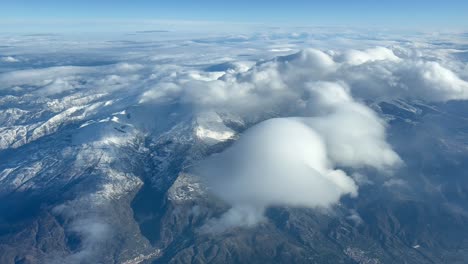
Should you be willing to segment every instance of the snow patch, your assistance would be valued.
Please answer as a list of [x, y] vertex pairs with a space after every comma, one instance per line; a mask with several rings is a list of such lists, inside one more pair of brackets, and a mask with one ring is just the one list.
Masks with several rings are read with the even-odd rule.
[[214, 144], [228, 140], [234, 138], [236, 133], [231, 129], [226, 126], [221, 118], [217, 113], [211, 112], [206, 112], [208, 113], [203, 113], [199, 115], [196, 121], [196, 125], [194, 129], [194, 133], [198, 139], [203, 141], [208, 144]]

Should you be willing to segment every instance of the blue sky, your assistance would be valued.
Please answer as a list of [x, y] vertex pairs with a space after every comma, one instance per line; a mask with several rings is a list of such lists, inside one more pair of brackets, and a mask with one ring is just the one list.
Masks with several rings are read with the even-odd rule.
[[390, 1], [366, 0], [355, 1], [351, 0], [332, 0], [322, 1], [290, 0], [286, 1], [244, 0], [230, 1], [214, 0], [169, 0], [165, 1], [151, 0], [47, 0], [0, 0], [1, 21], [16, 21], [21, 20], [33, 23], [38, 21], [64, 20], [74, 22], [97, 19], [104, 20], [135, 20], [154, 19], [219, 21], [232, 22], [276, 24], [280, 25], [335, 26], [355, 26], [362, 27], [373, 26], [392, 27], [399, 28], [403, 27], [422, 28], [430, 27], [463, 29], [468, 27], [468, 1], [464, 0], [424, 0], [394, 0]]

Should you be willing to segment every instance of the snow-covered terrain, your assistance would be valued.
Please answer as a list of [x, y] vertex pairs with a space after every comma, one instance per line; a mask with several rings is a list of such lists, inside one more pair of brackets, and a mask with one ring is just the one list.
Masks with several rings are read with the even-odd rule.
[[[0, 35], [0, 233], [0, 263], [148, 263], [152, 261], [181, 263], [192, 257], [200, 261], [231, 262], [246, 260], [228, 254], [229, 249], [245, 257], [252, 255], [249, 235], [254, 234], [268, 242], [255, 250], [275, 250], [279, 261], [306, 262], [311, 259], [321, 262], [322, 254], [334, 254], [330, 261], [357, 263], [388, 263], [396, 253], [415, 264], [431, 258], [440, 262], [456, 250], [449, 243], [459, 244], [457, 259], [468, 255], [468, 241], [451, 233], [440, 252], [433, 252], [439, 233], [421, 226], [443, 224], [436, 219], [426, 223], [424, 218], [433, 216], [430, 207], [438, 203], [455, 228], [468, 223], [466, 201], [468, 185], [463, 177], [441, 174], [461, 175], [468, 152], [468, 70], [466, 34], [413, 34], [403, 40], [393, 32], [363, 33], [315, 28], [299, 31], [272, 29], [243, 35], [182, 37], [174, 32], [103, 36], [90, 39], [68, 35]], [[400, 210], [411, 211], [411, 205], [420, 214], [405, 222], [411, 213], [399, 215]], [[440, 168], [426, 165], [445, 156]], [[405, 235], [409, 232], [419, 232], [411, 242]], [[325, 226], [329, 228], [323, 236], [316, 231]], [[315, 249], [313, 241], [337, 241], [325, 242]], [[353, 243], [342, 236], [356, 238]], [[376, 249], [369, 254], [367, 246]], [[376, 204], [381, 199], [389, 203]], [[270, 261], [266, 256], [258, 261]], [[465, 228], [459, 234], [467, 235]]]

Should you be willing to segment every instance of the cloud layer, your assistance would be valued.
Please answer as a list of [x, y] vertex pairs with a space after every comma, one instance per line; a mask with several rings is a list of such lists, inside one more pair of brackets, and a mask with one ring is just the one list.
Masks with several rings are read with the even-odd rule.
[[[439, 101], [468, 99], [466, 54], [461, 49], [467, 44], [445, 44], [444, 36], [413, 36], [412, 41], [400, 41], [397, 36], [352, 34], [347, 31], [340, 35], [327, 29], [310, 32], [286, 32], [188, 39], [168, 33], [164, 41], [151, 34], [128, 35], [127, 39], [97, 40], [67, 39], [57, 36], [42, 36], [4, 37], [0, 62], [0, 149], [15, 149], [74, 126], [72, 142], [77, 145], [111, 145], [141, 134], [156, 137], [190, 118], [210, 117], [195, 128], [193, 137], [211, 137], [211, 143], [239, 137], [239, 141], [226, 151], [203, 162], [199, 169], [212, 191], [233, 207], [219, 220], [214, 220], [219, 228], [244, 224], [252, 225], [262, 220], [265, 208], [274, 205], [317, 207], [330, 207], [344, 195], [357, 195], [358, 185], [345, 171], [352, 175], [356, 169], [371, 167], [386, 172], [403, 163], [386, 140], [386, 123], [369, 107], [368, 103], [396, 99]], [[17, 180], [21, 170], [4, 165], [1, 179], [3, 189], [32, 186], [35, 180], [28, 180], [26, 185]], [[240, 135], [223, 123], [226, 115], [251, 128]]]

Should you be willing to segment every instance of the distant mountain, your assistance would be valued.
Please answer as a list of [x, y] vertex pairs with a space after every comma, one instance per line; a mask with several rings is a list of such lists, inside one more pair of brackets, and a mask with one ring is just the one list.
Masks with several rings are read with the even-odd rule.
[[[337, 38], [321, 30], [321, 34], [295, 34], [294, 41], [285, 33], [262, 35], [177, 40], [111, 41], [90, 42], [48, 39], [36, 47], [20, 46], [16, 39], [5, 38], [6, 46], [0, 49], [8, 59], [0, 63], [0, 263], [123, 263], [357, 263], [361, 264], [394, 263], [466, 263], [468, 252], [468, 89], [465, 61], [457, 55], [457, 43], [444, 50], [419, 43], [394, 40], [385, 48], [316, 50], [303, 48], [315, 43], [326, 45]], [[233, 186], [234, 194], [227, 187], [217, 188], [199, 168], [208, 161], [231, 163], [229, 153], [253, 128], [274, 118], [302, 121], [325, 154], [317, 151], [317, 164], [300, 159], [319, 187], [326, 186], [322, 194], [333, 197], [320, 204], [290, 201], [296, 189], [276, 185], [274, 191], [269, 190], [269, 178], [262, 184]], [[242, 199], [243, 187], [266, 191], [246, 202]], [[254, 219], [235, 211], [237, 201], [256, 212]], [[388, 44], [389, 38], [372, 36], [357, 43]], [[294, 180], [295, 164], [285, 168], [286, 179]], [[219, 228], [220, 220], [233, 215], [233, 222]], [[238, 160], [256, 159], [238, 150]], [[161, 34], [136, 34], [146, 37], [171, 36], [172, 32]], [[257, 152], [267, 154], [280, 150], [265, 148]], [[63, 51], [50, 55], [49, 45]], [[219, 172], [220, 164], [216, 173], [235, 176], [233, 171]], [[80, 53], [89, 46], [86, 57]], [[291, 49], [301, 50], [291, 55]]]

